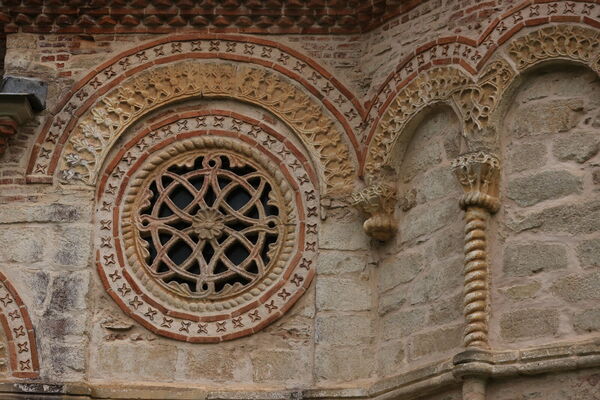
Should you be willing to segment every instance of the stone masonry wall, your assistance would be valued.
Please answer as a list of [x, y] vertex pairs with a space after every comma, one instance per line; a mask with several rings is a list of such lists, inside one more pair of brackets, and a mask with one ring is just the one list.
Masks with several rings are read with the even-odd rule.
[[505, 172], [503, 179], [503, 209], [499, 216], [498, 242], [494, 244], [493, 258], [496, 262], [493, 268], [494, 308], [492, 323], [495, 343], [514, 347], [534, 345], [579, 337], [589, 337], [600, 329], [597, 301], [600, 295], [600, 279], [596, 270], [600, 257], [597, 193], [598, 187], [597, 171], [600, 140], [600, 79], [591, 71], [569, 67], [549, 67], [529, 74], [517, 91], [505, 118], [504, 139]]
[[415, 128], [407, 149], [396, 148], [394, 155], [398, 161], [398, 188], [400, 200], [396, 213], [398, 217], [399, 230], [394, 242], [380, 248], [383, 257], [378, 267], [380, 331], [379, 340], [379, 360], [381, 373], [385, 376], [392, 375], [400, 370], [447, 357], [460, 347], [462, 332], [461, 299], [462, 287], [461, 272], [463, 263], [461, 233], [463, 228], [457, 199], [460, 195], [460, 189], [448, 163], [457, 156], [460, 148], [460, 137], [459, 124], [451, 109], [442, 108], [423, 111], [422, 120]]

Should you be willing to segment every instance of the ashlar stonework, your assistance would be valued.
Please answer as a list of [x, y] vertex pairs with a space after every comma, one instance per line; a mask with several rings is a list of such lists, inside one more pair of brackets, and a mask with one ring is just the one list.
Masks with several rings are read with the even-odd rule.
[[[434, 400], [597, 399], [600, 395], [600, 94], [600, 5], [599, 1], [415, 1], [227, 0], [168, 1], [98, 0], [87, 2], [7, 0], [0, 11], [0, 67], [4, 75], [37, 79], [48, 86], [47, 108], [16, 123], [5, 109], [0, 109], [0, 242], [0, 399], [407, 399]], [[15, 98], [0, 89], [1, 105]]]

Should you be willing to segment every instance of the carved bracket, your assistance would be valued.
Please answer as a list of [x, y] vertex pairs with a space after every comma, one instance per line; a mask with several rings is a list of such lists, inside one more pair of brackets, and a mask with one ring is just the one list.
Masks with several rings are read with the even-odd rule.
[[362, 190], [352, 194], [352, 205], [353, 205], [371, 216], [363, 224], [364, 229], [367, 234], [375, 239], [382, 241], [386, 241], [392, 238], [395, 234], [397, 230], [397, 223], [394, 217], [394, 210], [397, 199], [396, 189], [390, 185], [385, 183], [381, 183], [369, 186]]

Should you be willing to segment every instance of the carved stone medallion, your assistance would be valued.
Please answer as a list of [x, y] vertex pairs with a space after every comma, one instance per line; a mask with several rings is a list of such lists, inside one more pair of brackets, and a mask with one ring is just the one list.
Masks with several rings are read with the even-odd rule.
[[[98, 268], [106, 288], [124, 311], [152, 331], [176, 339], [195, 342], [206, 342], [232, 339], [253, 333], [277, 318], [304, 293], [313, 276], [318, 221], [315, 184], [304, 169], [305, 161], [292, 145], [273, 139], [262, 141], [273, 149], [257, 143], [241, 132], [194, 131], [171, 136], [173, 130], [162, 128], [162, 136], [156, 132], [129, 144], [129, 151], [122, 151], [120, 160], [116, 160], [100, 186], [97, 230]], [[250, 127], [253, 136], [268, 135], [258, 127]], [[227, 123], [227, 117], [218, 117], [220, 127]], [[188, 126], [180, 120], [174, 126]], [[282, 149], [277, 153], [273, 152], [275, 145]]]

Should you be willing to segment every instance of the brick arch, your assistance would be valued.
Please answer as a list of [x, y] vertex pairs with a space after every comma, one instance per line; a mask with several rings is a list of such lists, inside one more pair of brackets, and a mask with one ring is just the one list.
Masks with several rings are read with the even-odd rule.
[[[600, 70], [600, 60], [589, 58], [598, 52], [590, 48], [598, 46], [598, 31], [600, 27], [600, 16], [594, 17], [591, 11], [596, 5], [593, 1], [574, 2], [564, 1], [549, 3], [542, 0], [522, 2], [490, 24], [478, 39], [472, 39], [462, 36], [441, 38], [423, 45], [407, 56], [388, 77], [375, 95], [366, 104], [366, 118], [369, 123], [369, 132], [365, 134], [365, 148], [361, 165], [361, 175], [372, 176], [380, 163], [372, 161], [386, 147], [381, 144], [381, 129], [387, 122], [390, 107], [401, 97], [407, 88], [414, 86], [413, 81], [422, 80], [424, 75], [430, 75], [431, 71], [446, 68], [455, 68], [460, 70], [479, 87], [463, 92], [463, 106], [474, 109], [478, 112], [479, 121], [465, 121], [466, 125], [476, 122], [468, 134], [474, 140], [479, 140], [473, 136], [482, 132], [497, 106], [504, 91], [524, 68], [549, 59], [567, 59], [585, 63], [597, 72]], [[563, 48], [567, 41], [556, 41], [553, 46], [554, 50], [540, 51], [534, 60], [517, 60], [509, 48], [507, 56], [494, 56], [500, 50], [528, 39], [530, 48], [542, 31], [564, 37], [577, 38], [578, 43], [589, 45], [590, 49], [571, 52]], [[538, 27], [538, 29], [520, 39], [510, 40], [526, 27]], [[485, 95], [493, 95], [493, 101], [483, 105]], [[486, 115], [481, 115], [482, 107], [487, 110]], [[512, 62], [507, 62], [503, 57]]]
[[[190, 35], [170, 37], [134, 48], [103, 64], [79, 82], [61, 102], [46, 123], [36, 142], [31, 154], [27, 172], [29, 182], [52, 182], [52, 178], [61, 164], [60, 156], [69, 145], [71, 136], [78, 128], [82, 120], [90, 116], [94, 107], [116, 93], [125, 83], [159, 70], [165, 73], [172, 65], [185, 63], [189, 65], [214, 64], [226, 64], [236, 69], [234, 79], [243, 79], [244, 71], [265, 76], [272, 80], [278, 80], [288, 93], [302, 99], [305, 113], [312, 112], [305, 123], [287, 115], [282, 104], [259, 100], [268, 97], [267, 93], [254, 93], [253, 98], [243, 94], [238, 96], [225, 93], [214, 93], [214, 97], [227, 97], [255, 104], [272, 112], [288, 124], [310, 149], [316, 149], [323, 173], [324, 186], [328, 189], [347, 187], [353, 181], [354, 167], [349, 160], [360, 158], [359, 145], [354, 133], [362, 121], [364, 110], [352, 94], [337, 80], [314, 61], [293, 50], [279, 44], [265, 40], [235, 35]], [[199, 92], [187, 93], [189, 97], [200, 95], [211, 97]], [[323, 143], [324, 138], [328, 138], [329, 143]], [[257, 90], [265, 90], [263, 85]]]
[[8, 350], [10, 370], [13, 377], [20, 378], [35, 378], [39, 376], [39, 365], [35, 333], [27, 309], [16, 290], [5, 275], [0, 272], [0, 328], [4, 331], [7, 341], [6, 345]]

